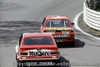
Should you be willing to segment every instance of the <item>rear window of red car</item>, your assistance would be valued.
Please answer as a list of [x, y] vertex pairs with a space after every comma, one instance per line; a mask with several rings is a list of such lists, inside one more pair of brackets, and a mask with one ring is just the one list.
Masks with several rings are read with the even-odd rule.
[[70, 27], [70, 22], [66, 19], [54, 19], [52, 20], [47, 20], [46, 25], [46, 27]]
[[53, 45], [53, 42], [51, 37], [28, 37], [24, 38], [24, 45]]

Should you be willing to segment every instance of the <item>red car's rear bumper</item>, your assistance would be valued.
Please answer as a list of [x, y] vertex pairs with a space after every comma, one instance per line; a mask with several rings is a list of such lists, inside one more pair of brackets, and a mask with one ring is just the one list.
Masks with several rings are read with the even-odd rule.
[[74, 38], [63, 38], [65, 39], [61, 38], [55, 38], [55, 41], [58, 42], [74, 42]]
[[21, 61], [34, 60], [57, 60], [61, 57], [59, 56], [38, 56], [36, 57], [29, 56], [25, 57], [19, 57], [20, 62]]

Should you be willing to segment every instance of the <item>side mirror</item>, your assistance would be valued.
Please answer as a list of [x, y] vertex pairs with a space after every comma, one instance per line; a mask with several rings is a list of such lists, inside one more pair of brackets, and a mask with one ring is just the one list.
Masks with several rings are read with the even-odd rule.
[[73, 25], [74, 25], [74, 23], [70, 23]]

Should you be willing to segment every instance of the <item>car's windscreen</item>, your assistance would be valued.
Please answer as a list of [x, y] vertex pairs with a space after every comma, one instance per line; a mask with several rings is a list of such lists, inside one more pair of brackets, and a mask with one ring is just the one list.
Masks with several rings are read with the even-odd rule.
[[51, 37], [26, 37], [24, 40], [24, 45], [53, 45], [53, 42]]
[[46, 25], [46, 27], [70, 27], [70, 24], [68, 20], [64, 19], [56, 19], [52, 20], [47, 20]]

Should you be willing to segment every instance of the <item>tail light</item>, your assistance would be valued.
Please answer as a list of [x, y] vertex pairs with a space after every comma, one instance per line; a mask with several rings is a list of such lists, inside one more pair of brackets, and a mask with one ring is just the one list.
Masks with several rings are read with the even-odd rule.
[[20, 55], [25, 56], [23, 55], [28, 55], [28, 53], [26, 52], [21, 52]]
[[51, 55], [59, 55], [59, 52], [51, 52]]
[[73, 34], [69, 35], [72, 37], [75, 37], [75, 35]]
[[74, 31], [72, 30], [69, 32], [70, 36], [71, 37], [75, 37]]
[[75, 37], [75, 34], [73, 33], [69, 35], [71, 36], [69, 37]]

